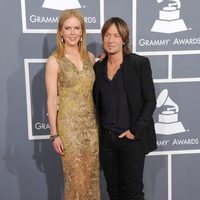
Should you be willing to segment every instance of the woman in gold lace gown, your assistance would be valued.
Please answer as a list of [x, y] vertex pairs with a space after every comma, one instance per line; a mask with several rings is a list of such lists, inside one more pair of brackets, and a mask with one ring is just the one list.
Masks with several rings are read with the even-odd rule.
[[[67, 10], [62, 12], [59, 21], [57, 33], [57, 49], [48, 59], [46, 67], [46, 73], [47, 101], [49, 121], [51, 129], [51, 134], [52, 144], [55, 150], [61, 157], [64, 175], [64, 192], [65, 200], [100, 200], [99, 187], [99, 166], [98, 155], [99, 151], [97, 127], [95, 118], [93, 101], [92, 96], [92, 90], [94, 78], [93, 70], [94, 56], [86, 50], [86, 34], [84, 21], [78, 10]], [[57, 112], [57, 96], [59, 96], [59, 108]]]

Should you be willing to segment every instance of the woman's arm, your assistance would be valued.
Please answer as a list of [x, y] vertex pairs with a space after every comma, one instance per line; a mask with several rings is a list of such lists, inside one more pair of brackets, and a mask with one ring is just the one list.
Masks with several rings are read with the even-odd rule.
[[59, 136], [58, 138], [56, 135], [58, 135], [57, 130], [56, 124], [57, 112], [57, 86], [58, 68], [59, 70], [58, 64], [54, 56], [50, 56], [48, 59], [46, 66], [45, 79], [46, 83], [47, 95], [47, 102], [48, 114], [49, 122], [51, 130], [51, 136], [56, 136], [54, 139], [53, 144], [53, 146], [56, 152], [62, 155], [63, 155], [63, 145], [61, 140]]

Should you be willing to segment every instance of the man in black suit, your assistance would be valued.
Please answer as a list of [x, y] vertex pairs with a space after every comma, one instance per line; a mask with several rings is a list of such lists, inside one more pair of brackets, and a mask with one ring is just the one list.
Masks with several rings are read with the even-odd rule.
[[148, 153], [156, 149], [156, 138], [153, 119], [152, 117], [156, 104], [155, 92], [150, 65], [148, 58], [131, 53], [129, 47], [129, 32], [128, 27], [125, 21], [118, 17], [114, 17], [106, 21], [102, 29], [102, 34], [103, 46], [106, 56], [102, 61], [98, 61], [94, 66], [95, 74], [95, 80], [93, 92], [96, 109], [97, 118], [99, 122], [100, 134], [99, 133], [100, 143], [100, 157], [107, 185], [107, 189], [111, 200], [144, 200], [143, 185], [143, 172], [145, 156]]

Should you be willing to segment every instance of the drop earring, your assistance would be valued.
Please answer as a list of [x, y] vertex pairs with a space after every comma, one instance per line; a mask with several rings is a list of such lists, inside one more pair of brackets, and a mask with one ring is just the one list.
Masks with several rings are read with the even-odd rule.
[[62, 35], [61, 38], [62, 36], [61, 41], [63, 43], [64, 43], [64, 39]]

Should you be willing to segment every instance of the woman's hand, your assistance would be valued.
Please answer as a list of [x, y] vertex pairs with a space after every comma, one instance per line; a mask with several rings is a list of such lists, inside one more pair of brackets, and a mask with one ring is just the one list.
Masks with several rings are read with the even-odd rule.
[[64, 147], [62, 141], [60, 137], [56, 137], [54, 140], [53, 142], [52, 140], [52, 144], [55, 151], [60, 155], [64, 155]]
[[105, 52], [102, 52], [98, 57], [100, 61], [104, 61], [103, 60], [106, 56]]

